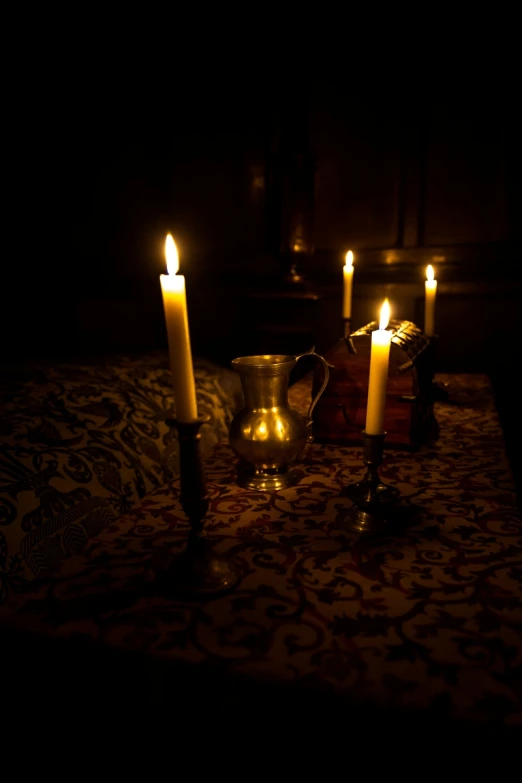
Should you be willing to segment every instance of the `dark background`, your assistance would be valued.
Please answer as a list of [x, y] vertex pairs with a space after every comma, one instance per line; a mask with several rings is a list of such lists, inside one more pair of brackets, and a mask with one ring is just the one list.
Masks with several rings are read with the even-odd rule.
[[[235, 355], [263, 350], [302, 350], [313, 340], [324, 351], [341, 330], [342, 258], [349, 247], [356, 253], [354, 288], [354, 327], [372, 321], [385, 294], [391, 299], [394, 315], [422, 323], [425, 265], [433, 262], [438, 277], [437, 317], [439, 369], [484, 372], [492, 379], [513, 457], [520, 424], [517, 376], [521, 357], [521, 156], [516, 93], [501, 71], [473, 77], [472, 70], [440, 84], [415, 82], [413, 68], [406, 82], [383, 78], [364, 82], [353, 70], [338, 78], [315, 78], [301, 74], [247, 75], [239, 67], [222, 73], [208, 67], [204, 80], [185, 74], [172, 79], [168, 89], [153, 89], [150, 73], [132, 75], [113, 67], [108, 73], [86, 69], [68, 78], [62, 66], [55, 77], [35, 75], [29, 92], [19, 97], [7, 123], [11, 132], [5, 187], [9, 208], [6, 212], [1, 317], [2, 351], [5, 362], [43, 355], [54, 356], [149, 350], [167, 345], [158, 276], [165, 268], [163, 245], [168, 230], [175, 236], [187, 285], [193, 350], [226, 366]], [[305, 281], [293, 288], [284, 280], [291, 261], [296, 261]]]

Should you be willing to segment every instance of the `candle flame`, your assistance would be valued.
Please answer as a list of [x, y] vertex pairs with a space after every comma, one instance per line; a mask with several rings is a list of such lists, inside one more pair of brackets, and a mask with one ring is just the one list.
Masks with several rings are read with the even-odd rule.
[[434, 279], [434, 270], [432, 266], [433, 265], [428, 265], [426, 271], [426, 277], [428, 281], [433, 281]]
[[349, 267], [353, 265], [353, 258], [354, 258], [352, 250], [348, 250], [345, 257], [345, 264], [348, 268]]
[[165, 251], [168, 275], [175, 275], [179, 269], [179, 257], [177, 247], [171, 234], [167, 234], [165, 245]]
[[379, 327], [380, 330], [385, 330], [389, 324], [390, 316], [390, 306], [388, 300], [389, 299], [385, 299], [381, 308], [380, 314]]

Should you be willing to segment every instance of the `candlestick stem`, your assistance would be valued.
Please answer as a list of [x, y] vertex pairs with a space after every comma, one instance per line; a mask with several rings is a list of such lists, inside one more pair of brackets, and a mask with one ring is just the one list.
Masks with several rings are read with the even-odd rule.
[[430, 389], [431, 401], [433, 403], [439, 401], [448, 401], [450, 396], [448, 391], [445, 386], [435, 380], [435, 376], [437, 369], [437, 353], [438, 335], [431, 335], [429, 339], [428, 349], [429, 353], [429, 369], [431, 377], [431, 385]]
[[394, 487], [383, 483], [380, 479], [378, 470], [382, 460], [384, 442], [386, 433], [372, 434], [363, 431], [363, 461], [366, 466], [366, 473], [362, 481], [347, 486], [342, 494], [353, 499], [354, 506], [347, 518], [348, 527], [360, 533], [374, 533], [381, 532], [386, 525], [390, 511], [399, 498], [399, 491]]
[[165, 579], [166, 587], [183, 593], [204, 594], [217, 593], [232, 589], [238, 582], [240, 577], [235, 565], [222, 557], [217, 556], [204, 530], [204, 521], [209, 505], [206, 479], [200, 447], [201, 436], [200, 427], [211, 420], [209, 416], [201, 416], [196, 420], [189, 422], [181, 422], [175, 419], [166, 419], [168, 426], [175, 427], [178, 432], [180, 459], [180, 504], [190, 523], [190, 527], [186, 549], [171, 565]]
[[351, 333], [351, 318], [345, 318], [347, 317], [343, 318], [343, 334], [344, 338], [349, 338]]

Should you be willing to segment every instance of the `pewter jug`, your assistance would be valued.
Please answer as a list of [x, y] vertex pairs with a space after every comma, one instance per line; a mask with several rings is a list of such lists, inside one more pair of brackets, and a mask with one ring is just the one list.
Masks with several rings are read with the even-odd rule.
[[[312, 349], [307, 353], [296, 356], [288, 355], [262, 355], [238, 357], [231, 362], [232, 368], [239, 373], [243, 390], [245, 406], [232, 420], [229, 432], [229, 442], [239, 460], [238, 471], [238, 483], [244, 487], [261, 491], [282, 489], [294, 485], [299, 480], [296, 471], [290, 468], [291, 464], [301, 453], [306, 443], [314, 440], [311, 431], [313, 409], [327, 385], [329, 378], [329, 364]], [[303, 356], [314, 356], [324, 366], [324, 382], [310, 405], [306, 418], [290, 407], [288, 401], [288, 388], [290, 372]]]

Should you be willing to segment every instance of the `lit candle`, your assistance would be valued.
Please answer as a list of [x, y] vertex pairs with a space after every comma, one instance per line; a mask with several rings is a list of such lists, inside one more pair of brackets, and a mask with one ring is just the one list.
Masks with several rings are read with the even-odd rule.
[[389, 359], [392, 331], [387, 329], [390, 316], [390, 306], [386, 298], [380, 312], [379, 329], [372, 332], [371, 349], [367, 410], [365, 432], [372, 435], [382, 434], [384, 418]]
[[424, 331], [427, 336], [433, 336], [435, 332], [434, 328], [435, 318], [435, 304], [437, 285], [437, 281], [434, 277], [434, 270], [432, 266], [428, 265], [426, 270], [425, 293], [425, 322]]
[[350, 319], [352, 311], [352, 288], [354, 268], [353, 265], [353, 253], [350, 249], [346, 254], [345, 259], [345, 264], [343, 268], [344, 287], [343, 306], [343, 319]]
[[178, 421], [189, 422], [197, 419], [197, 411], [195, 385], [190, 340], [184, 276], [177, 274], [179, 267], [179, 260], [177, 248], [171, 234], [166, 237], [165, 250], [168, 274], [161, 274], [160, 278], [166, 322], [170, 363], [176, 406], [176, 414]]

